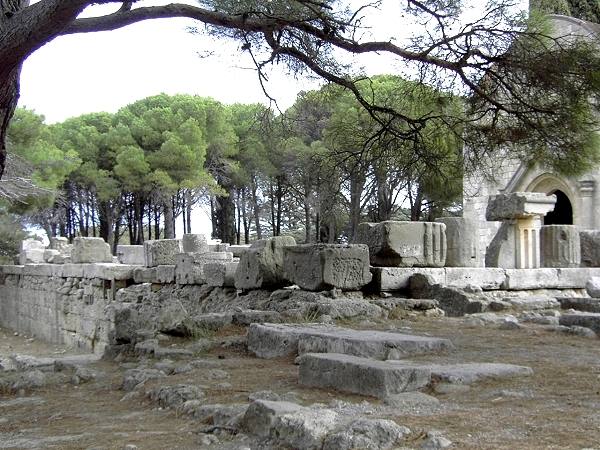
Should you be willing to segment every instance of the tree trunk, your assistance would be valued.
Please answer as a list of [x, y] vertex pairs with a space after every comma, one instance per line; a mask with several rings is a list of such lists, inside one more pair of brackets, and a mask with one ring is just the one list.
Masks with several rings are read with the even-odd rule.
[[192, 232], [191, 229], [191, 223], [192, 201], [192, 193], [191, 189], [189, 189], [185, 191], [185, 221], [186, 225], [185, 232], [189, 234]]
[[215, 237], [219, 239], [224, 243], [231, 243], [235, 242], [235, 236], [236, 232], [235, 225], [235, 205], [233, 197], [233, 192], [229, 189], [229, 195], [225, 197], [215, 197], [215, 204], [216, 234]]
[[20, 88], [19, 83], [20, 74], [22, 65], [18, 65], [16, 68], [9, 72], [5, 79], [0, 79], [0, 179], [3, 176], [6, 165], [6, 141], [8, 126], [16, 108], [19, 97]]
[[244, 231], [244, 243], [247, 244], [249, 243], [250, 221], [247, 210], [247, 189], [243, 187], [242, 192], [242, 205], [243, 207], [242, 211], [242, 215]]
[[357, 238], [358, 226], [359, 225], [362, 211], [361, 198], [365, 181], [365, 176], [361, 173], [353, 173], [350, 178], [350, 217], [349, 242], [352, 243], [356, 242]]
[[173, 197], [169, 196], [164, 202], [164, 235], [165, 239], [175, 239], [174, 220], [174, 214], [172, 198]]
[[262, 237], [262, 232], [260, 222], [260, 215], [258, 202], [257, 189], [255, 177], [252, 177], [252, 198], [254, 218], [256, 231], [256, 238], [260, 240]]
[[307, 189], [304, 196], [304, 203], [305, 225], [305, 243], [307, 244], [311, 242], [312, 236], [311, 237], [312, 229], [311, 213], [310, 200], [310, 194]]

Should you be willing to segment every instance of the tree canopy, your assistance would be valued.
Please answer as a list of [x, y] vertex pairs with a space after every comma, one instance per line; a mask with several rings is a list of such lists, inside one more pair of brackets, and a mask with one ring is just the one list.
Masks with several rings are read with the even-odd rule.
[[[249, 53], [259, 72], [270, 64], [280, 63], [297, 72], [307, 71], [348, 89], [388, 135], [415, 141], [429, 120], [439, 120], [438, 115], [383, 106], [356, 85], [361, 73], [348, 65], [344, 54], [354, 55], [369, 53], [390, 57], [423, 83], [470, 98], [468, 120], [476, 125], [466, 136], [473, 152], [488, 152], [498, 147], [510, 147], [516, 142], [523, 158], [546, 162], [556, 170], [569, 170], [596, 162], [597, 154], [593, 151], [581, 152], [582, 144], [587, 150], [598, 125], [594, 109], [598, 102], [587, 102], [598, 93], [599, 55], [596, 46], [553, 34], [546, 24], [529, 20], [514, 0], [491, 0], [478, 11], [470, 1], [407, 0], [397, 11], [398, 29], [419, 29], [410, 39], [397, 36], [379, 36], [365, 25], [392, 2], [386, 0], [372, 3], [340, 0], [275, 0], [267, 2], [251, 0], [201, 0], [197, 5], [175, 4], [147, 7], [140, 1], [42, 0], [30, 5], [28, 1], [0, 0], [0, 160], [0, 174], [4, 167], [6, 131], [18, 98], [18, 80], [21, 65], [27, 56], [60, 35], [114, 30], [143, 20], [188, 16], [207, 27], [197, 27], [197, 32], [209, 32], [220, 38], [236, 39], [240, 44], [240, 51]], [[94, 3], [117, 4], [116, 12], [99, 17], [77, 18], [85, 8]], [[567, 1], [572, 11], [587, 11], [583, 1]], [[577, 165], [566, 161], [579, 152]]]

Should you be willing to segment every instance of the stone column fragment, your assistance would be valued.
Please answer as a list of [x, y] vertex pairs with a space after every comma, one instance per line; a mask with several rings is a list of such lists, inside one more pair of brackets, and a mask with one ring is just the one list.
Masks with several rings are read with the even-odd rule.
[[479, 232], [477, 220], [460, 217], [444, 217], [436, 219], [436, 222], [442, 223], [446, 225], [446, 234], [447, 250], [445, 267], [479, 267], [481, 263], [479, 256]]
[[581, 257], [581, 250], [579, 230], [577, 226], [571, 225], [548, 225], [541, 227], [540, 235], [541, 243], [542, 267], [571, 268], [580, 267]]
[[358, 236], [357, 243], [366, 244], [369, 248], [371, 265], [385, 267], [443, 267], [446, 259], [446, 226], [441, 223], [429, 222], [386, 221], [378, 223], [361, 223], [358, 228]]

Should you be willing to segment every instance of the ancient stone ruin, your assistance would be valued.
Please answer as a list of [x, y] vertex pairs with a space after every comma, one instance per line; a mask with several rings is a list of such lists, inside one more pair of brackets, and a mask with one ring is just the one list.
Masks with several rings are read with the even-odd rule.
[[[553, 197], [519, 193], [492, 198], [488, 212], [489, 220], [503, 221], [497, 236], [487, 250], [486, 260], [492, 267], [481, 267], [477, 223], [460, 217], [439, 218], [437, 222], [388, 222], [359, 225], [359, 244], [297, 244], [292, 237], [272, 237], [244, 247], [210, 243], [203, 235], [184, 235], [182, 239], [147, 241], [143, 246], [119, 245], [114, 258], [107, 244], [99, 238], [76, 238], [72, 245], [57, 237], [47, 249], [37, 241], [23, 241], [20, 265], [0, 267], [0, 326], [44, 341], [83, 350], [98, 357], [126, 354], [147, 358], [192, 358], [202, 335], [237, 326], [248, 332], [234, 343], [256, 358], [298, 365], [297, 384], [306, 389], [321, 389], [378, 399], [388, 406], [410, 401], [437, 405], [438, 400], [419, 391], [458, 390], [488, 380], [525, 379], [534, 375], [530, 366], [503, 361], [463, 360], [453, 340], [389, 328], [399, 317], [462, 317], [466, 324], [511, 330], [534, 324], [558, 332], [596, 338], [600, 328], [600, 269], [598, 262], [600, 238], [569, 225], [541, 225], [541, 218], [555, 205]], [[411, 431], [383, 418], [350, 417], [337, 410], [311, 406], [273, 396], [257, 397], [242, 405], [205, 405], [203, 387], [168, 383], [168, 377], [185, 366], [169, 372], [157, 367], [139, 366], [125, 371], [121, 390], [136, 393], [153, 380], [160, 380], [160, 385], [145, 392], [151, 401], [195, 417], [213, 416], [213, 424], [278, 448], [394, 448], [403, 443]], [[0, 371], [30, 370], [39, 362], [15, 356], [0, 361]], [[442, 448], [451, 441], [432, 432], [423, 442], [423, 448]], [[191, 344], [183, 349], [160, 345], [165, 336], [185, 337]], [[81, 367], [77, 380], [94, 378]], [[48, 367], [66, 364], [56, 357]], [[371, 324], [354, 329], [353, 323]]]

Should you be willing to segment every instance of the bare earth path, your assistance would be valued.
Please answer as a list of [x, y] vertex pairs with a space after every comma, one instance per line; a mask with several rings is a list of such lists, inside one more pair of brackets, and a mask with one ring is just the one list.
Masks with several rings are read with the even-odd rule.
[[[454, 444], [455, 449], [567, 449], [600, 448], [600, 340], [551, 333], [534, 326], [513, 330], [501, 330], [494, 326], [468, 327], [461, 319], [418, 319], [377, 323], [375, 327], [449, 338], [457, 349], [448, 355], [414, 358], [419, 361], [454, 362], [499, 362], [531, 366], [534, 371], [533, 377], [475, 384], [468, 391], [442, 393], [438, 391], [428, 393], [441, 400], [438, 408], [397, 408], [385, 416], [413, 430], [407, 446], [419, 448], [425, 432], [432, 429], [441, 430]], [[237, 437], [222, 433], [214, 445], [202, 447], [200, 431], [206, 424], [175, 411], [160, 408], [144, 395], [144, 391], [158, 385], [184, 383], [202, 386], [206, 393], [205, 403], [245, 403], [250, 393], [266, 390], [291, 395], [304, 405], [316, 403], [352, 408], [362, 411], [377, 410], [381, 400], [298, 386], [298, 369], [291, 360], [259, 360], [239, 348], [216, 348], [208, 353], [173, 361], [173, 365], [183, 365], [188, 360], [201, 361], [193, 370], [147, 382], [139, 394], [129, 395], [120, 388], [124, 371], [140, 364], [139, 358], [94, 363], [90, 367], [99, 374], [96, 381], [76, 385], [69, 381], [14, 393], [0, 393], [0, 448], [115, 449], [123, 449], [128, 445], [143, 449], [241, 448], [249, 446]], [[15, 353], [42, 356], [54, 356], [61, 350], [0, 329], [0, 357]], [[183, 346], [190, 343], [173, 339], [161, 345]], [[231, 329], [226, 334], [243, 333], [244, 329]], [[158, 360], [151, 359], [145, 364], [151, 368]]]

